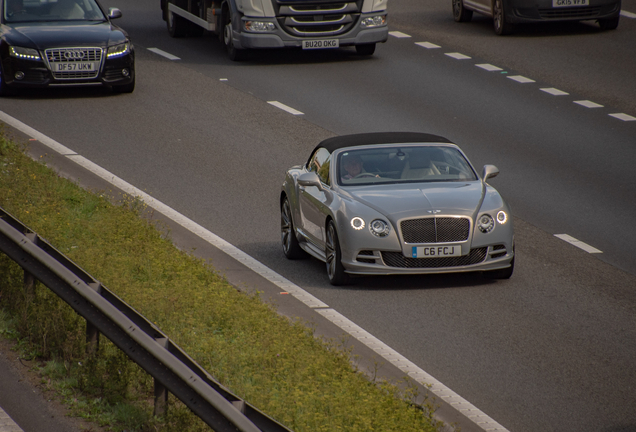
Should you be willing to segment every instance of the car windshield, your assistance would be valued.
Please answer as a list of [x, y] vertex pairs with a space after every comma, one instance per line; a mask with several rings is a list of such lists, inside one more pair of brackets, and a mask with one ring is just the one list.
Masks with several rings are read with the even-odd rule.
[[354, 149], [340, 153], [338, 157], [338, 184], [345, 186], [392, 183], [429, 182], [452, 181], [474, 181], [478, 179], [471, 166], [459, 150], [453, 147], [447, 146], [425, 145], [419, 146], [406, 144], [399, 146], [377, 146], [372, 148]]
[[5, 0], [3, 13], [5, 23], [32, 22], [71, 21], [105, 21], [106, 19], [102, 11], [95, 0]]

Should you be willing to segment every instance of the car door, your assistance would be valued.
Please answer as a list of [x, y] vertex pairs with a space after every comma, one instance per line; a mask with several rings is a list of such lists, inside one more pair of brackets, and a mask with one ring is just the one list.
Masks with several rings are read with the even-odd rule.
[[325, 223], [328, 212], [328, 203], [332, 198], [329, 173], [331, 162], [331, 154], [326, 148], [318, 148], [312, 157], [307, 167], [308, 171], [316, 173], [320, 179], [322, 189], [315, 186], [299, 186], [299, 194], [298, 192], [302, 229], [305, 235], [311, 242], [323, 249], [325, 238]]

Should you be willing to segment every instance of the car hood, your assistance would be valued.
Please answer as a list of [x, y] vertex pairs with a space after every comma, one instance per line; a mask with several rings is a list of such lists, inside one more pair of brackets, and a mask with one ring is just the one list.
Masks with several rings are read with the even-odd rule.
[[7, 37], [11, 44], [44, 50], [50, 48], [91, 46], [96, 47], [104, 47], [126, 41], [126, 34], [119, 28], [108, 22], [90, 23], [68, 23], [52, 22], [50, 23], [18, 23], [11, 26], [12, 30]]
[[454, 182], [389, 185], [356, 188], [348, 191], [352, 198], [370, 207], [396, 221], [400, 219], [434, 214], [438, 216], [449, 215], [459, 215], [473, 217], [478, 212], [484, 197], [485, 189], [483, 183], [479, 181], [473, 182]]

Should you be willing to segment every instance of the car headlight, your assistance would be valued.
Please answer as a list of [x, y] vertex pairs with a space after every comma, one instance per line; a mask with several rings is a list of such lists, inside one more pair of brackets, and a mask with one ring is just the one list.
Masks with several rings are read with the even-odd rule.
[[508, 219], [508, 216], [506, 212], [504, 211], [499, 211], [497, 214], [496, 218], [498, 223], [502, 224], [502, 225], [506, 223]]
[[390, 225], [386, 222], [380, 219], [376, 219], [371, 222], [369, 226], [369, 231], [376, 236], [380, 237], [384, 237], [388, 235], [390, 231]]
[[386, 15], [378, 15], [376, 16], [364, 18], [361, 22], [361, 26], [364, 27], [370, 28], [371, 27], [377, 27], [381, 26], [386, 25]]
[[36, 49], [19, 47], [15, 46], [10, 46], [9, 49], [10, 56], [25, 60], [30, 60], [37, 61], [41, 60], [40, 54]]
[[246, 31], [259, 32], [272, 32], [276, 30], [276, 26], [273, 22], [261, 21], [244, 21], [244, 27]]
[[121, 56], [125, 55], [129, 53], [130, 47], [128, 42], [125, 43], [116, 45], [108, 47], [107, 56], [107, 58], [112, 58]]
[[492, 231], [494, 227], [494, 222], [493, 218], [489, 215], [487, 214], [483, 214], [478, 220], [478, 227], [480, 231], [484, 233], [488, 233]]
[[362, 218], [358, 217], [355, 217], [351, 219], [351, 226], [356, 230], [362, 230], [365, 226], [365, 222]]

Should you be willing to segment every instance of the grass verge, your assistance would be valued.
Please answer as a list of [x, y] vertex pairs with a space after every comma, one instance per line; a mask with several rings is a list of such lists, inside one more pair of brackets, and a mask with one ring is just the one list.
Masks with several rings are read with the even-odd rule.
[[[0, 139], [0, 206], [15, 216], [150, 320], [231, 391], [296, 432], [373, 431], [437, 431], [443, 426], [432, 418], [434, 407], [414, 389], [383, 381], [371, 381], [353, 366], [350, 352], [340, 343], [317, 339], [309, 325], [282, 317], [256, 296], [241, 292], [221, 278], [208, 263], [175, 248], [152, 221], [140, 215], [145, 209], [143, 203], [133, 199], [115, 206], [103, 195], [86, 191], [25, 155], [24, 149], [1, 134]], [[23, 272], [17, 264], [2, 254], [0, 258], [0, 334], [16, 340], [23, 356], [38, 360], [42, 377], [64, 400], [75, 415], [91, 420], [114, 431], [190, 431], [210, 429], [173, 396], [169, 398], [168, 414], [162, 418], [152, 417], [153, 379], [103, 337], [96, 357], [85, 356], [85, 322], [67, 305], [41, 284], [37, 284], [34, 296], [27, 295], [23, 288]]]

